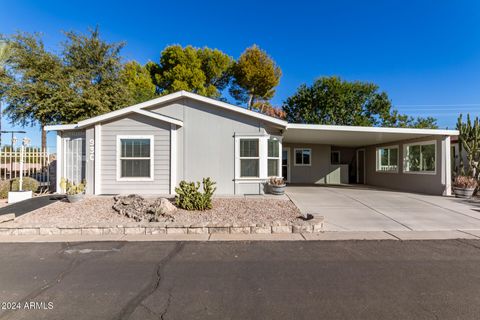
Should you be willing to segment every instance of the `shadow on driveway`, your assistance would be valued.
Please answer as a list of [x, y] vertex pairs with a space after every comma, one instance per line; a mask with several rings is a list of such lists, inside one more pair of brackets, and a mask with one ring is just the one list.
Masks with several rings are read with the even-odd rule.
[[16, 217], [20, 216], [24, 214], [43, 207], [53, 203], [62, 199], [64, 196], [54, 195], [47, 195], [43, 196], [39, 196], [19, 202], [8, 205], [0, 209], [0, 215], [14, 213]]

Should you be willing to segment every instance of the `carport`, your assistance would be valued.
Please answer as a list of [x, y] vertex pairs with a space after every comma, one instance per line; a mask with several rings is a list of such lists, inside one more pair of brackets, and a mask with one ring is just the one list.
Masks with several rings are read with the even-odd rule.
[[287, 182], [295, 184], [362, 184], [402, 191], [413, 192], [436, 195], [451, 195], [451, 180], [450, 137], [458, 135], [458, 131], [452, 130], [344, 126], [297, 124], [288, 124], [287, 128], [283, 135], [282, 154], [282, 173]]
[[325, 186], [319, 185], [289, 185], [286, 190], [287, 194], [302, 212], [324, 217], [325, 231], [410, 231], [465, 230], [480, 229], [480, 201], [468, 200], [449, 197], [426, 195], [389, 190], [362, 185]]

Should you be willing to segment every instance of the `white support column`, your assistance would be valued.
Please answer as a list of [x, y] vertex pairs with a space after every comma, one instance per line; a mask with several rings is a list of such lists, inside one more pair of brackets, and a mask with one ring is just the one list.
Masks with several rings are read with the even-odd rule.
[[442, 159], [445, 167], [444, 168], [444, 179], [445, 179], [444, 183], [445, 187], [444, 194], [446, 196], [451, 196], [451, 138], [450, 136], [446, 136], [442, 142]]
[[95, 125], [94, 140], [94, 151], [95, 149], [94, 158], [95, 162], [94, 163], [94, 194], [97, 195], [101, 194], [101, 124], [97, 124]]
[[268, 165], [268, 136], [263, 136], [259, 138], [259, 158], [260, 156], [259, 163], [259, 175], [260, 179], [265, 179], [265, 181], [268, 177], [268, 170], [267, 172]]
[[177, 182], [177, 131], [177, 127], [175, 124], [171, 124], [170, 139], [170, 194], [175, 194], [175, 189]]
[[58, 193], [62, 193], [62, 191], [60, 187], [60, 181], [63, 175], [63, 146], [61, 132], [57, 130], [56, 135], [56, 186], [56, 192]]

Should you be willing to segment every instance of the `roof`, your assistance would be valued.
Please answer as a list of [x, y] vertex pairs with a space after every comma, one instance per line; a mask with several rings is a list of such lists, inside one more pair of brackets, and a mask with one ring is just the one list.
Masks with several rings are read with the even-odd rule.
[[181, 126], [184, 125], [182, 121], [145, 110], [143, 109], [163, 103], [165, 103], [186, 97], [198, 101], [204, 102], [208, 104], [239, 113], [262, 120], [266, 122], [278, 125], [285, 128], [288, 125], [286, 121], [269, 116], [250, 110], [224, 102], [185, 91], [180, 91], [134, 105], [117, 110], [81, 121], [75, 124], [45, 126], [45, 130], [50, 131], [55, 131], [79, 129], [101, 122], [116, 118], [134, 112], [155, 118]]
[[320, 125], [307, 124], [288, 124], [283, 140], [284, 142], [326, 144], [349, 147], [358, 147], [371, 145], [388, 143], [403, 140], [436, 136], [455, 136], [460, 133], [456, 130], [430, 129], [406, 128], [370, 127], [354, 126]]

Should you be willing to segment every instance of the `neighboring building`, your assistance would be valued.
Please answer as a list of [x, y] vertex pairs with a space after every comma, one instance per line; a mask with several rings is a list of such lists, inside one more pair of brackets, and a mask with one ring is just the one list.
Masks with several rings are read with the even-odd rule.
[[271, 176], [283, 176], [288, 183], [332, 184], [360, 183], [400, 190], [432, 194], [449, 195], [451, 178], [450, 137], [458, 135], [457, 131], [445, 130], [365, 127], [294, 124], [223, 102], [184, 91], [181, 91], [72, 124], [48, 126], [46, 130], [57, 130], [57, 187], [60, 176], [75, 181], [86, 180], [88, 194], [116, 194], [123, 193], [158, 194], [173, 194], [180, 180], [201, 181], [203, 177], [210, 177], [217, 182], [217, 194], [231, 195], [238, 194], [261, 194], [265, 192], [265, 181]]

